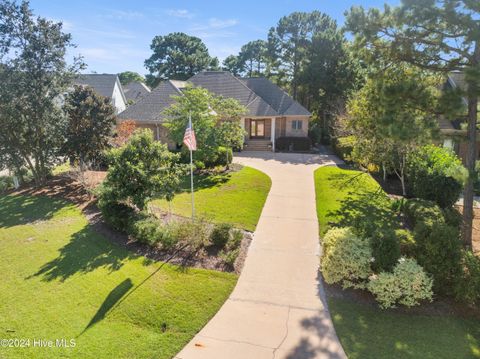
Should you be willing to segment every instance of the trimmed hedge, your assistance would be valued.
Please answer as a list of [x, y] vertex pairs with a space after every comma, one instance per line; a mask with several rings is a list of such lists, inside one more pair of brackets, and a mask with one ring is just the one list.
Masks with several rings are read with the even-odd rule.
[[311, 139], [307, 137], [280, 137], [276, 139], [275, 146], [277, 151], [293, 151], [306, 152], [311, 150], [312, 144]]

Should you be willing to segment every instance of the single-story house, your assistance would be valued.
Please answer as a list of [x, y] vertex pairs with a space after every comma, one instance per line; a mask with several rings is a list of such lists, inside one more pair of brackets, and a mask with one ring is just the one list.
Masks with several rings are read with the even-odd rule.
[[136, 102], [142, 97], [147, 94], [151, 92], [151, 91], [149, 87], [143, 83], [138, 81], [133, 81], [123, 86], [123, 90], [127, 101], [127, 104], [132, 104]]
[[[467, 150], [467, 128], [466, 116], [463, 118], [459, 118], [451, 120], [443, 117], [439, 117], [439, 125], [442, 138], [443, 147], [451, 148], [465, 163]], [[467, 89], [467, 85], [464, 73], [460, 72], [450, 72], [445, 83], [445, 88], [458, 88], [465, 92]], [[480, 143], [477, 143], [477, 158], [480, 158]], [[468, 105], [467, 98], [462, 99], [466, 108]]]
[[125, 110], [127, 106], [127, 100], [124, 93], [123, 88], [116, 74], [80, 74], [75, 80], [75, 84], [83, 86], [87, 86], [91, 87], [99, 94], [110, 99], [112, 104], [116, 110], [116, 114], [118, 114]]
[[204, 88], [217, 95], [236, 99], [247, 108], [248, 112], [241, 120], [241, 124], [245, 131], [245, 148], [252, 150], [275, 150], [275, 143], [278, 138], [285, 137], [302, 137], [307, 138], [309, 121], [311, 113], [276, 85], [266, 78], [238, 78], [226, 71], [205, 71], [197, 74], [186, 81], [167, 80], [163, 82], [149, 93], [140, 98], [136, 103], [130, 106], [118, 116], [118, 121], [134, 120], [138, 127], [149, 128], [153, 130], [155, 139], [168, 143], [171, 148], [177, 145], [168, 140], [167, 131], [163, 125], [166, 120], [162, 114], [165, 108], [174, 103], [173, 95], [182, 95], [182, 90], [186, 87], [187, 83]]

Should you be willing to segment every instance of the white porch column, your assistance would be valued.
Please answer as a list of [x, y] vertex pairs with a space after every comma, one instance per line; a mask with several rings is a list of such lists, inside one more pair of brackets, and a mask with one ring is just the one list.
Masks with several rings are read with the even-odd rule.
[[275, 152], [275, 132], [276, 118], [274, 117], [272, 117], [271, 135], [272, 147], [272, 151]]

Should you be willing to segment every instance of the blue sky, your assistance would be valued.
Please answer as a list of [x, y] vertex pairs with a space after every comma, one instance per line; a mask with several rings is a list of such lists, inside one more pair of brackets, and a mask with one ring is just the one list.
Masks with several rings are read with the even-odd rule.
[[[242, 45], [252, 40], [266, 39], [268, 29], [276, 24], [279, 18], [292, 12], [318, 10], [328, 14], [342, 24], [344, 20], [343, 12], [353, 5], [361, 5], [365, 7], [383, 7], [384, 0], [319, 0], [315, 1], [301, 0], [278, 0], [274, 1], [248, 0], [237, 1], [221, 0], [175, 0], [150, 1], [142, 0], [129, 1], [95, 0], [70, 1], [60, 0], [31, 0], [30, 4], [35, 14], [63, 22], [66, 31], [72, 34], [74, 43], [78, 46], [71, 54], [82, 54], [89, 68], [84, 72], [116, 73], [128, 70], [144, 74], [148, 72], [143, 65], [144, 60], [151, 55], [150, 44], [154, 36], [178, 31], [200, 37], [208, 47], [211, 55], [216, 56], [221, 60], [230, 54], [236, 54]], [[389, 4], [397, 4], [398, 0], [386, 0]]]

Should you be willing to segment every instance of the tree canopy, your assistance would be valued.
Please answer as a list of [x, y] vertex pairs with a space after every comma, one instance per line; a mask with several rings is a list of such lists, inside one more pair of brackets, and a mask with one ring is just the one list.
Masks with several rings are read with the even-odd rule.
[[125, 71], [118, 74], [119, 79], [122, 85], [126, 85], [132, 82], [145, 82], [145, 78], [141, 75], [136, 72], [129, 71]]
[[180, 32], [176, 32], [163, 36], [155, 36], [150, 47], [153, 53], [145, 62], [145, 67], [150, 71], [150, 75], [156, 79], [166, 79], [185, 80], [199, 72], [205, 70], [218, 68], [218, 59], [210, 56], [207, 48], [200, 38], [192, 36]]
[[91, 87], [87, 87], [75, 85], [74, 90], [66, 96], [64, 108], [67, 115], [68, 121], [65, 135], [66, 139], [62, 152], [71, 159], [80, 163], [81, 170], [88, 163], [97, 160], [110, 145], [110, 141], [115, 123], [115, 109], [111, 104], [109, 99], [96, 93]]
[[466, 77], [467, 89], [464, 94], [468, 103], [468, 147], [466, 164], [469, 174], [464, 193], [464, 237], [467, 244], [471, 246], [473, 213], [473, 183], [475, 176], [475, 164], [477, 153], [476, 141], [478, 102], [480, 91], [480, 24], [479, 20], [480, 2], [470, 0], [431, 0], [427, 1], [403, 0], [400, 6], [394, 7], [386, 5], [383, 12], [377, 9], [370, 9], [366, 11], [360, 7], [353, 7], [347, 16], [347, 28], [355, 34], [356, 46], [368, 61], [374, 62], [379, 57], [388, 58], [397, 63], [406, 62], [421, 68], [443, 73], [455, 70], [463, 71]]
[[73, 47], [70, 34], [63, 33], [62, 24], [33, 15], [26, 0], [20, 3], [4, 1], [0, 4], [0, 150], [16, 166], [25, 166], [31, 171], [37, 184], [44, 182], [63, 142], [63, 136], [66, 120], [58, 100], [66, 91], [71, 84], [75, 75], [84, 65], [80, 58], [75, 58], [70, 66], [65, 59], [67, 49]]
[[244, 132], [240, 125], [240, 117], [247, 112], [246, 108], [240, 104], [237, 100], [214, 95], [206, 89], [200, 88], [188, 87], [183, 92], [183, 96], [177, 96], [175, 103], [165, 110], [165, 114], [168, 119], [166, 125], [169, 130], [169, 135], [172, 140], [177, 143], [182, 143], [185, 130], [191, 117], [197, 141], [197, 149], [195, 156], [198, 160], [206, 161], [217, 151], [219, 146], [230, 147], [238, 147], [243, 144]]

